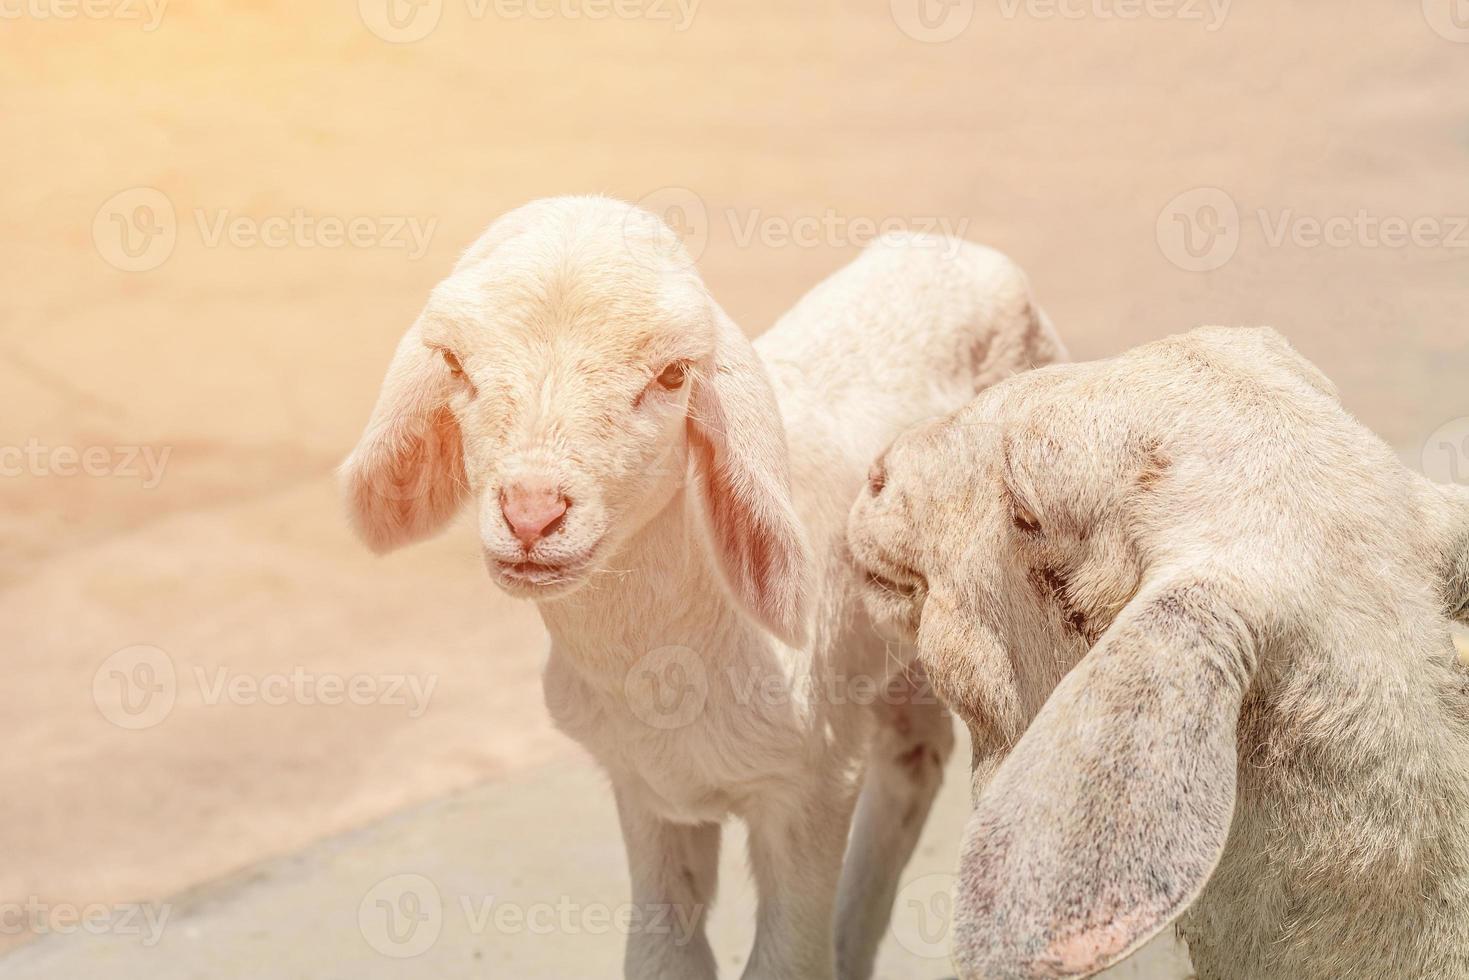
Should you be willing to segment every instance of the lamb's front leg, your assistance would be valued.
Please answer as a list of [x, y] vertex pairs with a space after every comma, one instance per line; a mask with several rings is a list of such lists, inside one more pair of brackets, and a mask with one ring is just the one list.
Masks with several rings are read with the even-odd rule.
[[835, 976], [834, 905], [852, 809], [850, 796], [833, 786], [811, 786], [795, 799], [768, 802], [748, 816], [751, 862], [758, 890], [757, 930], [752, 954], [743, 975], [744, 980], [832, 980]]
[[720, 832], [718, 824], [684, 825], [663, 820], [639, 805], [634, 795], [618, 788], [616, 798], [629, 863], [633, 903], [639, 916], [629, 932], [624, 962], [626, 980], [716, 980], [716, 962], [704, 929], [716, 893]]

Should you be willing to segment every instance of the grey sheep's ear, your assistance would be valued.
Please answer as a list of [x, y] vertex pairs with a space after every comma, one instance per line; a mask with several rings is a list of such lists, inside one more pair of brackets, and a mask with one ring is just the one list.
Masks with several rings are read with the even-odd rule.
[[1148, 588], [1131, 602], [1083, 662], [1064, 679], [980, 796], [967, 829], [956, 897], [954, 959], [964, 980], [1087, 977], [1117, 963], [1159, 932], [1197, 898], [1220, 860], [1232, 823], [1236, 798], [1238, 720], [1257, 657], [1251, 632], [1210, 579], [1192, 576]]
[[1425, 500], [1432, 545], [1437, 553], [1436, 582], [1440, 594], [1445, 615], [1461, 624], [1469, 625], [1469, 486], [1426, 484]]

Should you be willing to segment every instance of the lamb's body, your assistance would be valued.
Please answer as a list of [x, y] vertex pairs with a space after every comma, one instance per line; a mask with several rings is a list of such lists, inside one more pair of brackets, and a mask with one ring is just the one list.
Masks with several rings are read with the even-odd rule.
[[[813, 643], [805, 649], [785, 645], [743, 615], [721, 588], [718, 571], [700, 542], [698, 520], [680, 494], [615, 561], [617, 580], [542, 608], [556, 644], [548, 691], [556, 717], [615, 770], [631, 765], [618, 759], [641, 758], [649, 788], [674, 782], [688, 785], [665, 813], [671, 820], [700, 821], [732, 810], [742, 784], [766, 796], [787, 769], [797, 781], [809, 777], [806, 746], [828, 742], [836, 760], [862, 752], [846, 730], [869, 715], [823, 697], [793, 698], [773, 712], [765, 696], [776, 677], [782, 689], [826, 692], [859, 676], [884, 678], [888, 653], [857, 605], [850, 566], [841, 559], [846, 514], [872, 460], [904, 427], [950, 411], [987, 386], [1019, 370], [1063, 357], [1060, 341], [1032, 303], [1024, 277], [1008, 259], [989, 249], [948, 239], [880, 243], [816, 288], [754, 344], [774, 384], [790, 449], [793, 499], [817, 564]], [[719, 724], [677, 725], [660, 732], [639, 716], [643, 705], [628, 706], [625, 677], [648, 650], [649, 636], [661, 647], [689, 648], [707, 673], [709, 713], [724, 709], [720, 694], [740, 696]], [[611, 700], [559, 696], [563, 683], [581, 695], [610, 690]], [[601, 661], [609, 673], [598, 685], [585, 673]], [[601, 718], [586, 717], [580, 709], [601, 704]], [[687, 756], [688, 768], [665, 765], [672, 756]], [[617, 727], [617, 738], [596, 727], [599, 721]], [[703, 736], [720, 740], [700, 752]], [[712, 811], [702, 801], [724, 796]]]
[[[540, 608], [554, 641], [545, 684], [548, 707], [560, 727], [592, 752], [611, 774], [626, 824], [652, 817], [679, 827], [703, 879], [679, 900], [711, 901], [716, 824], [733, 815], [751, 823], [754, 872], [775, 900], [762, 911], [761, 930], [780, 934], [779, 918], [794, 913], [805, 920], [791, 935], [827, 935], [852, 805], [871, 757], [866, 796], [842, 892], [840, 976], [865, 976], [884, 928], [897, 878], [921, 828], [953, 740], [946, 713], [909, 681], [893, 677], [894, 658], [864, 615], [842, 544], [846, 513], [874, 457], [907, 425], [957, 408], [979, 390], [1019, 370], [1060, 359], [1065, 350], [1030, 296], [1025, 278], [1010, 261], [992, 250], [952, 240], [919, 240], [879, 244], [821, 285], [755, 343], [774, 384], [789, 440], [794, 501], [816, 564], [811, 641], [806, 648], [789, 647], [741, 613], [722, 587], [687, 501], [680, 495], [617, 557], [618, 580]], [[818, 952], [761, 946], [758, 940], [751, 975], [764, 976], [776, 961], [802, 963], [794, 978], [828, 975]], [[647, 834], [676, 835], [681, 832], [648, 824]]]
[[[1237, 807], [1224, 856], [1200, 897], [1178, 921], [1178, 933], [1188, 942], [1200, 980], [1428, 980], [1469, 977], [1469, 672], [1456, 660], [1440, 597], [1431, 585], [1437, 512], [1423, 508], [1424, 483], [1403, 469], [1376, 437], [1355, 426], [1342, 434], [1347, 446], [1302, 448], [1302, 459], [1357, 460], [1358, 472], [1320, 471], [1318, 479], [1364, 489], [1342, 503], [1363, 512], [1353, 539], [1302, 526], [1280, 553], [1294, 555], [1301, 581], [1324, 591], [1309, 630], [1279, 640], [1289, 651], [1289, 663], [1261, 664], [1276, 673], [1245, 700], [1240, 720]], [[1309, 478], [1298, 492], [1316, 493]]]
[[[1275, 554], [1285, 559], [1272, 571], [1280, 595], [1308, 594], [1289, 616], [1259, 608], [1257, 622], [1292, 621], [1289, 631], [1269, 639], [1278, 653], [1260, 664], [1262, 673], [1240, 711], [1237, 811], [1222, 859], [1203, 892], [1177, 923], [1202, 980], [1422, 980], [1469, 977], [1469, 673], [1457, 659], [1445, 614], [1454, 612], [1445, 596], [1463, 594], [1443, 573], [1450, 560], [1469, 554], [1441, 520], [1452, 497], [1405, 469], [1380, 439], [1345, 414], [1327, 383], [1302, 385], [1290, 394], [1294, 425], [1278, 429], [1272, 452], [1290, 456], [1294, 469], [1259, 502], [1284, 514], [1320, 514], [1318, 521], [1279, 521]], [[1333, 500], [1351, 516], [1342, 523], [1322, 501]], [[1338, 497], [1322, 488], [1346, 488]]]
[[1366, 672], [1361, 686], [1324, 679], [1310, 691], [1292, 692], [1292, 705], [1247, 705], [1247, 741], [1242, 738], [1238, 809], [1225, 856], [1197, 902], [1178, 920], [1178, 933], [1188, 944], [1200, 980], [1427, 980], [1469, 977], [1469, 781], [1463, 762], [1469, 755], [1464, 719], [1469, 713], [1464, 681], [1432, 676], [1444, 672], [1432, 668], [1412, 680], [1442, 698], [1443, 711], [1382, 710], [1363, 695], [1372, 685], [1404, 680]]

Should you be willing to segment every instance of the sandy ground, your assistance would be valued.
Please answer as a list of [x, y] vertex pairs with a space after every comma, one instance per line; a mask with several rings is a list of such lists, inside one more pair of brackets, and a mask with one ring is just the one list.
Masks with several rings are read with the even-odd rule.
[[[464, 530], [389, 560], [371, 559], [346, 533], [329, 476], [364, 420], [394, 341], [463, 246], [496, 214], [537, 195], [592, 191], [681, 203], [711, 288], [753, 334], [819, 278], [851, 257], [875, 224], [952, 228], [1007, 250], [1031, 270], [1037, 290], [1078, 357], [1098, 356], [1203, 322], [1277, 325], [1340, 384], [1346, 403], [1409, 458], [1469, 481], [1469, 289], [1469, 45], [1446, 17], [1449, 3], [1239, 3], [1220, 10], [1189, 0], [1153, 8], [1176, 15], [1122, 19], [1123, 3], [1088, 0], [1061, 18], [1045, 0], [934, 5], [949, 21], [918, 20], [909, 0], [706, 0], [684, 25], [672, 0], [629, 0], [626, 18], [569, 17], [598, 7], [558, 0], [549, 21], [466, 0], [443, 0], [439, 27], [417, 43], [394, 44], [374, 3], [179, 2], [149, 31], [131, 0], [105, 19], [66, 18], [63, 0], [29, 0], [0, 19], [0, 394], [0, 618], [8, 677], [0, 768], [0, 905], [117, 902], [162, 896], [456, 789], [555, 760], [574, 750], [547, 726], [536, 681], [545, 642], [535, 613], [492, 592]], [[1328, 243], [1310, 224], [1340, 218]], [[31, 934], [5, 925], [0, 944]], [[1413, 226], [1404, 242], [1383, 221]]]

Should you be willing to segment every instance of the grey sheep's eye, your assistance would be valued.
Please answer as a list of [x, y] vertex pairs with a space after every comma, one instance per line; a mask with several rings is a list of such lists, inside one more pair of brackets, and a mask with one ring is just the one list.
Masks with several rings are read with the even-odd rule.
[[868, 489], [870, 494], [875, 497], [881, 494], [885, 488], [887, 480], [887, 473], [884, 459], [879, 459], [870, 467], [868, 475]]
[[1041, 526], [1037, 517], [1026, 507], [1017, 501], [1012, 500], [1011, 514], [1013, 523], [1018, 529], [1028, 534], [1038, 534], [1041, 530]]
[[688, 365], [682, 362], [676, 362], [667, 366], [657, 377], [657, 383], [666, 390], [672, 391], [681, 389], [686, 382], [688, 373]]

